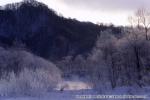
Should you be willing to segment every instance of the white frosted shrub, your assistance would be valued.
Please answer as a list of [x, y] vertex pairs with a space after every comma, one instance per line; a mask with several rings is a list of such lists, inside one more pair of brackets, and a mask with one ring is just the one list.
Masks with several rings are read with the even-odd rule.
[[37, 95], [41, 95], [43, 93], [47, 92], [47, 91], [52, 89], [56, 87], [55, 86], [59, 80], [58, 81], [59, 77], [58, 77], [54, 75], [54, 76], [50, 74], [50, 71], [41, 69], [36, 69], [35, 71], [26, 69], [25, 70], [21, 72], [19, 76], [15, 76], [14, 73], [11, 73], [9, 79], [7, 80], [2, 80], [0, 86], [1, 87], [0, 90], [2, 96], [7, 96], [24, 95], [32, 96]]
[[[20, 69], [18, 73], [17, 74], [12, 71], [6, 74], [3, 71], [3, 77], [1, 77], [0, 84], [0, 95], [3, 96], [7, 96], [24, 95], [28, 95], [30, 96], [35, 95], [39, 95], [44, 93], [55, 88], [57, 84], [57, 83], [61, 81], [61, 71], [52, 63], [34, 55], [28, 52], [21, 50], [8, 50], [2, 49], [0, 48], [1, 51], [3, 51], [2, 54], [0, 52], [0, 66], [4, 68], [8, 68], [8, 65], [10, 69], [11, 67], [15, 68], [19, 68]], [[16, 63], [16, 67], [15, 65]]]

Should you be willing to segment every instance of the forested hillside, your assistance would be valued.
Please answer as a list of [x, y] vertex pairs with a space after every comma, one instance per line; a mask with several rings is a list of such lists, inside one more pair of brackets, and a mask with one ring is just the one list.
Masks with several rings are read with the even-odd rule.
[[59, 59], [64, 56], [71, 55], [75, 56], [79, 54], [84, 54], [84, 55], [92, 49], [100, 32], [107, 29], [113, 29], [115, 34], [117, 34], [121, 33], [121, 32], [120, 28], [115, 28], [117, 27], [111, 26], [97, 25], [90, 22], [80, 22], [74, 19], [68, 19], [58, 15], [56, 12], [51, 9], [48, 8], [45, 4], [32, 0], [27, 0], [19, 3], [9, 4], [4, 7], [1, 7], [0, 12], [0, 40], [2, 44], [10, 46], [14, 45], [14, 43], [22, 44], [27, 47], [26, 48], [30, 50], [37, 55], [47, 58], [54, 59]]

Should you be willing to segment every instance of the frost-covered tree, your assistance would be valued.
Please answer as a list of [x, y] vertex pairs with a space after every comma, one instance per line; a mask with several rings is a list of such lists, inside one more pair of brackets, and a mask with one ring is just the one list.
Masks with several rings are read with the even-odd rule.
[[136, 27], [141, 30], [143, 30], [143, 31], [145, 35], [145, 39], [148, 40], [149, 40], [149, 36], [148, 36], [150, 25], [150, 12], [145, 8], [138, 8], [140, 9], [136, 9], [138, 10], [136, 11], [134, 16], [130, 16], [129, 19], [129, 21], [132, 27]]
[[[111, 30], [107, 30], [107, 31], [102, 32], [97, 41], [96, 46], [94, 49], [93, 54], [92, 58], [93, 57], [94, 59], [98, 59], [96, 60], [102, 63], [100, 64], [99, 62], [100, 66], [99, 64], [99, 69], [96, 70], [100, 70], [99, 73], [104, 73], [107, 74], [105, 73], [109, 74], [107, 76], [105, 75], [106, 76], [102, 75], [99, 75], [99, 77], [103, 77], [107, 79], [109, 80], [107, 81], [110, 81], [112, 88], [116, 87], [117, 75], [117, 63], [118, 57], [117, 59], [118, 52], [117, 54], [116, 43], [117, 39], [114, 35], [110, 34], [112, 33]], [[105, 64], [105, 68], [101, 66], [104, 66]]]
[[[32, 90], [33, 91], [35, 92], [39, 89], [40, 90], [44, 90], [44, 91], [49, 89], [50, 90], [54, 88], [57, 84], [57, 83], [61, 81], [61, 71], [52, 63], [40, 57], [34, 55], [28, 52], [23, 50], [13, 49], [5, 49], [1, 47], [0, 50], [0, 67], [1, 77], [0, 77], [2, 82], [0, 82], [0, 85], [4, 86], [4, 88], [0, 89], [0, 93], [2, 90], [6, 90], [7, 92], [11, 92], [22, 93], [23, 95], [27, 95], [23, 93], [27, 93], [30, 94]], [[7, 87], [7, 83], [9, 86], [11, 87]], [[6, 81], [4, 84], [2, 83], [5, 81]]]
[[[93, 73], [98, 73], [93, 79], [96, 77], [100, 77], [98, 76], [105, 77], [100, 79], [99, 78], [95, 79], [98, 81], [98, 80], [102, 83], [103, 81], [104, 83], [104, 78], [107, 79], [105, 81], [107, 84], [108, 82], [110, 83], [112, 88], [114, 88], [118, 86], [129, 86], [136, 85], [141, 86], [139, 87], [146, 85], [144, 84], [149, 84], [148, 79], [149, 73], [147, 69], [149, 65], [149, 60], [150, 54], [149, 49], [148, 51], [150, 45], [149, 41], [146, 41], [145, 38], [145, 34], [141, 33], [141, 31], [137, 30], [131, 31], [134, 33], [124, 33], [124, 35], [122, 37], [118, 38], [115, 37], [110, 30], [109, 30], [102, 32], [97, 41], [95, 48], [94, 47], [93, 52], [89, 57], [89, 58], [95, 61], [97, 62], [95, 62], [87, 65], [93, 66], [93, 69], [95, 69]], [[105, 73], [105, 75], [103, 74], [101, 73]]]
[[125, 70], [123, 71], [126, 71], [126, 74], [128, 78], [127, 77], [129, 84], [130, 82], [130, 85], [134, 83], [136, 83], [140, 86], [144, 85], [142, 83], [143, 73], [148, 63], [148, 60], [150, 56], [150, 53], [148, 49], [150, 45], [148, 40], [147, 42], [141, 33], [135, 32], [137, 33], [128, 34], [118, 41], [119, 46], [118, 44], [121, 59], [122, 63], [121, 63], [124, 67]]
[[141, 8], [136, 11], [136, 15], [138, 19], [138, 24], [144, 27], [145, 34], [146, 36], [146, 40], [150, 39], [148, 37], [148, 33], [150, 26], [150, 12], [144, 8]]

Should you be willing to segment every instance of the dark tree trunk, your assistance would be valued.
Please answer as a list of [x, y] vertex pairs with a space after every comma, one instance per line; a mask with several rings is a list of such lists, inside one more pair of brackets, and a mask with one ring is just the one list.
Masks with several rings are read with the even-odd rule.
[[141, 87], [141, 86], [140, 82], [142, 78], [141, 73], [140, 59], [139, 55], [139, 51], [137, 47], [134, 47], [135, 57], [135, 61], [137, 72], [138, 76], [137, 74], [138, 81], [139, 82], [137, 82], [140, 87]]
[[110, 54], [111, 60], [111, 66], [110, 70], [111, 74], [111, 84], [112, 88], [115, 88], [116, 86], [116, 78], [115, 71], [116, 73], [115, 66], [115, 62], [112, 54]]
[[148, 28], [146, 26], [145, 28], [146, 40], [149, 40], [148, 35]]

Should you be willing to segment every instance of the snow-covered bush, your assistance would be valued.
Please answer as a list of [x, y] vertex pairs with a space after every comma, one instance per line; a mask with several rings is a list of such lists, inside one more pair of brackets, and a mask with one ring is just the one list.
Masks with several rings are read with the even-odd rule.
[[25, 69], [17, 76], [12, 72], [7, 79], [6, 81], [6, 79], [2, 79], [0, 82], [1, 82], [0, 87], [0, 92], [1, 96], [8, 96], [25, 95], [32, 96], [36, 95], [40, 95], [48, 91], [49, 90], [53, 89], [55, 87], [59, 80], [58, 81], [58, 76], [54, 75], [50, 75], [50, 70], [38, 69], [33, 70]]
[[28, 52], [21, 50], [7, 50], [3, 48], [0, 48], [1, 52], [0, 53], [0, 66], [1, 72], [0, 89], [0, 94], [3, 95], [13, 95], [11, 96], [18, 95], [38, 95], [43, 93], [56, 87], [57, 83], [61, 81], [61, 72], [54, 64], [49, 61], [47, 61], [42, 58], [36, 56]]

